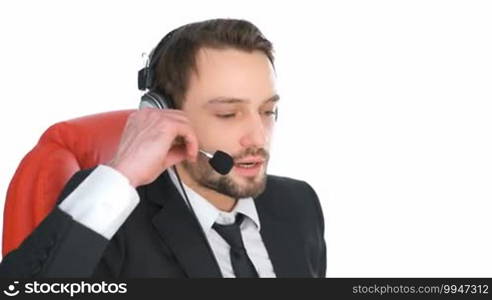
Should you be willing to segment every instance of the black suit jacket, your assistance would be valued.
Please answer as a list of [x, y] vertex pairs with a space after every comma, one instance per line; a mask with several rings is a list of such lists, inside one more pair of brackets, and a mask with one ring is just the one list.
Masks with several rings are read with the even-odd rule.
[[[111, 240], [107, 239], [72, 219], [72, 217], [56, 207], [22, 244], [19, 248], [9, 253], [0, 264], [0, 276], [17, 277], [192, 277], [222, 277], [220, 269], [200, 229], [198, 221], [194, 218], [169, 177], [168, 172], [164, 172], [151, 184], [137, 188], [140, 200], [138, 205]], [[266, 190], [254, 200], [261, 224], [261, 235], [277, 277], [325, 277], [326, 263], [326, 250], [324, 238], [324, 221], [318, 198], [313, 189], [305, 182], [287, 178], [268, 175]], [[75, 174], [66, 185], [60, 197], [59, 203], [86, 178], [93, 170], [84, 170]]]

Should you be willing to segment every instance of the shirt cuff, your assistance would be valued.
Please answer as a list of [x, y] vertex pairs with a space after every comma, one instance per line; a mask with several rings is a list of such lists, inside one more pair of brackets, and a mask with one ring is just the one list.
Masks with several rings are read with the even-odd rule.
[[98, 233], [110, 240], [125, 221], [137, 205], [139, 201], [139, 197], [136, 189], [131, 186], [128, 179], [119, 172], [112, 168], [104, 165], [99, 165], [59, 206], [59, 208], [73, 217], [78, 222]]

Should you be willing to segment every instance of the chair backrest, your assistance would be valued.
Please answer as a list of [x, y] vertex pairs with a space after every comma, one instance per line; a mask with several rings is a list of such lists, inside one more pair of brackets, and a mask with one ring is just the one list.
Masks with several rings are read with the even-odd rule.
[[52, 126], [45, 131], [34, 148], [24, 157], [17, 169], [8, 187], [4, 211], [3, 240], [3, 255], [18, 247], [22, 242], [47, 215], [53, 208], [61, 191], [66, 183], [74, 173], [82, 169], [90, 168], [111, 160], [118, 146], [121, 134], [129, 114], [135, 110], [125, 110], [96, 114], [58, 123]]

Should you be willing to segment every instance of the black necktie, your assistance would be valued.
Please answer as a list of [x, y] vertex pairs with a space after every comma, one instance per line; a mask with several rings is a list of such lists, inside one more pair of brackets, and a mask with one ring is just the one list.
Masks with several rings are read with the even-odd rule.
[[247, 255], [243, 242], [241, 235], [240, 226], [244, 218], [244, 215], [238, 213], [234, 224], [226, 225], [222, 225], [214, 223], [213, 227], [216, 231], [230, 246], [230, 256], [232, 267], [234, 271], [235, 276], [239, 278], [257, 278], [258, 275], [251, 261]]

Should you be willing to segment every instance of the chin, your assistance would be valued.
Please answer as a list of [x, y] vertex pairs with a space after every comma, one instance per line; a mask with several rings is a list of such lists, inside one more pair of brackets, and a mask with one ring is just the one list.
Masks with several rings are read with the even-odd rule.
[[257, 176], [251, 177], [233, 176], [232, 180], [235, 186], [234, 190], [236, 191], [236, 197], [240, 198], [255, 197], [259, 196], [264, 190], [266, 186], [266, 174], [258, 174]]

